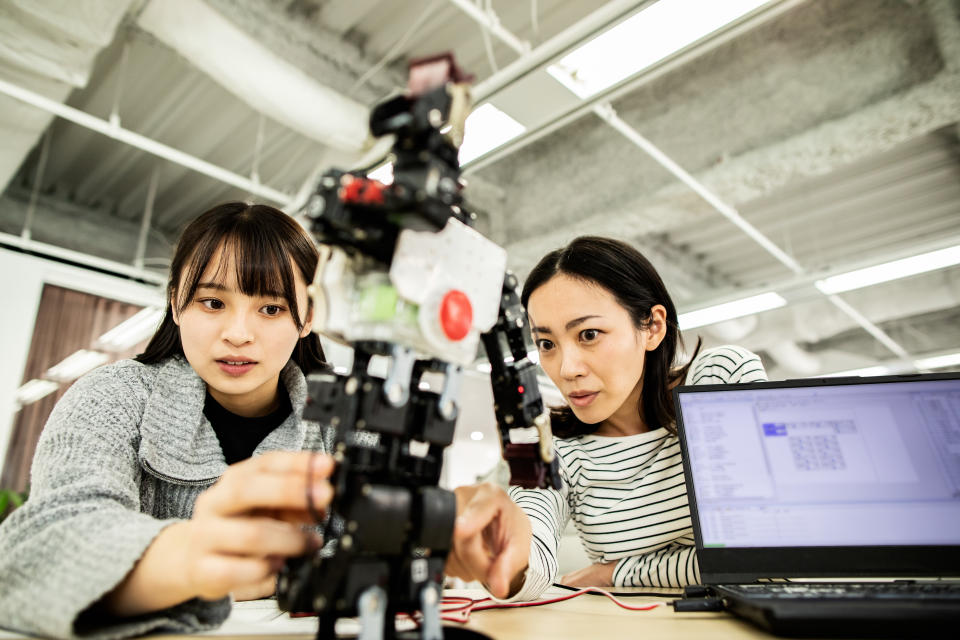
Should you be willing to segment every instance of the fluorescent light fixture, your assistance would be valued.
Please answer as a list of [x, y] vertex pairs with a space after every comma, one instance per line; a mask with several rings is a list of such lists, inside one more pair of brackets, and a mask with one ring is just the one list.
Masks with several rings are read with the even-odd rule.
[[19, 406], [24, 406], [30, 404], [39, 400], [53, 392], [59, 387], [59, 383], [49, 380], [33, 379], [23, 385], [17, 390], [15, 398], [16, 402]]
[[531, 362], [535, 364], [539, 364], [539, 352], [535, 349], [527, 352], [527, 357]]
[[774, 291], [757, 295], [685, 313], [679, 315], [678, 322], [681, 330], [686, 330], [756, 313], [785, 306], [787, 301]]
[[580, 98], [585, 99], [649, 67], [767, 3], [770, 0], [660, 0], [566, 55], [546, 70]]
[[96, 342], [96, 347], [113, 352], [124, 351], [151, 337], [157, 329], [164, 314], [164, 310], [156, 307], [147, 307], [102, 335]]
[[79, 377], [85, 373], [107, 362], [111, 356], [103, 352], [87, 350], [79, 350], [56, 365], [47, 370], [44, 377], [61, 382], [69, 382]]
[[891, 370], [887, 366], [878, 365], [876, 366], [872, 366], [836, 372], [822, 375], [822, 377], [850, 377], [857, 376], [861, 377], [872, 376], [880, 376], [890, 374]]
[[473, 431], [470, 435], [471, 440], [475, 441], [479, 441], [483, 440], [484, 436], [483, 432], [477, 431]]
[[960, 366], [960, 352], [956, 353], [938, 356], [920, 359], [915, 361], [914, 364], [917, 369], [934, 369], [948, 367], [956, 367]]
[[459, 151], [459, 160], [461, 164], [465, 164], [478, 157], [498, 147], [523, 133], [527, 129], [507, 114], [489, 103], [484, 103], [477, 108], [467, 117], [464, 127], [464, 140]]
[[476, 365], [476, 370], [480, 372], [488, 374], [492, 372], [492, 365], [488, 362], [481, 362]]
[[393, 163], [388, 162], [381, 165], [368, 173], [367, 177], [387, 185], [392, 184], [394, 179], [393, 168]]
[[816, 287], [826, 294], [833, 294], [857, 289], [922, 273], [960, 264], [960, 245], [951, 247], [877, 265], [826, 278], [815, 283]]

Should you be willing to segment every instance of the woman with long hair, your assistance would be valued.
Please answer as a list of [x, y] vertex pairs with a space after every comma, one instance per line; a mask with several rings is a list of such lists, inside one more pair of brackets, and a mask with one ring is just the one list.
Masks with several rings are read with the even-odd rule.
[[229, 615], [231, 599], [260, 598], [273, 593], [276, 575], [286, 557], [305, 554], [319, 542], [306, 524], [313, 523], [307, 495], [322, 509], [330, 502], [331, 458], [299, 450], [322, 442], [315, 425], [301, 420], [307, 393], [305, 374], [326, 366], [317, 336], [311, 332], [312, 309], [307, 290], [319, 257], [311, 239], [293, 219], [272, 207], [235, 202], [210, 208], [187, 226], [177, 245], [170, 272], [165, 317], [143, 354], [96, 369], [76, 382], [56, 405], [40, 438], [32, 467], [30, 499], [0, 526], [0, 625], [52, 637], [141, 635], [152, 630], [191, 632], [217, 626]]
[[675, 307], [658, 273], [643, 255], [625, 243], [609, 238], [584, 236], [546, 255], [528, 275], [521, 294], [543, 369], [562, 393], [568, 405], [552, 411], [552, 425], [564, 488], [559, 491], [510, 488], [509, 494], [491, 484], [459, 488], [454, 550], [446, 568], [450, 575], [483, 582], [495, 596], [523, 600], [537, 598], [557, 577], [557, 550], [563, 530], [572, 519], [591, 563], [558, 579], [569, 586], [633, 586], [678, 587], [699, 581], [671, 388], [677, 385], [752, 382], [766, 379], [759, 357], [742, 348], [729, 346], [700, 351], [699, 341], [691, 358], [679, 361], [682, 344]]

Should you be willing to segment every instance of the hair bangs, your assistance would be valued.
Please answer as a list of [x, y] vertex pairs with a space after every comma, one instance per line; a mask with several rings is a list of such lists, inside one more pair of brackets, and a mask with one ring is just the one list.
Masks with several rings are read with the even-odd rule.
[[[168, 308], [161, 325], [137, 360], [146, 364], [156, 364], [172, 356], [184, 356], [178, 328], [174, 318], [174, 311], [182, 312], [193, 299], [205, 276], [213, 284], [225, 285], [232, 269], [240, 293], [253, 297], [282, 298], [287, 304], [297, 328], [302, 331], [306, 318], [301, 316], [296, 295], [296, 269], [308, 283], [316, 270], [318, 255], [312, 240], [304, 229], [288, 215], [271, 206], [235, 201], [220, 204], [210, 208], [187, 225], [177, 243], [171, 263], [168, 285]], [[312, 332], [300, 339], [291, 356], [304, 372], [327, 368], [318, 336]]]
[[[287, 303], [298, 329], [303, 326], [297, 302], [294, 267], [287, 248], [274, 235], [266, 233], [255, 233], [243, 234], [238, 233], [224, 241], [223, 255], [232, 254], [232, 261], [238, 286], [242, 294], [253, 297], [282, 297]], [[217, 271], [225, 269], [228, 261], [222, 259]]]

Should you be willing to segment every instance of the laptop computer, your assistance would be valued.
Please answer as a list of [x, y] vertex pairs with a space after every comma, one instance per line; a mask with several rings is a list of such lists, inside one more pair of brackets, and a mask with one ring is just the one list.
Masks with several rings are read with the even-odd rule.
[[866, 378], [827, 378], [730, 385], [680, 386], [674, 390], [689, 502], [702, 581], [727, 610], [775, 634], [798, 637], [831, 636], [915, 636], [936, 632], [949, 634], [950, 624], [960, 620], [960, 373]]

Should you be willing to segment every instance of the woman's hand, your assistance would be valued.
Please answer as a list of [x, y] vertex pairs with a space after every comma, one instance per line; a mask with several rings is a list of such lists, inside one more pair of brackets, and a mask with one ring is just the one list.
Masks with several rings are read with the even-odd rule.
[[565, 575], [560, 578], [560, 583], [567, 586], [580, 588], [585, 587], [608, 587], [613, 586], [613, 575], [617, 562], [591, 564], [584, 568]]
[[272, 452], [231, 465], [219, 480], [196, 499], [192, 519], [171, 525], [162, 530], [123, 582], [102, 603], [116, 615], [131, 615], [163, 609], [195, 597], [212, 600], [234, 593], [240, 598], [251, 599], [273, 593], [272, 582], [287, 557], [303, 555], [320, 544], [317, 535], [301, 526], [314, 524], [307, 502], [309, 480], [315, 508], [323, 511], [329, 504], [334, 493], [328, 479], [334, 467], [330, 456], [308, 452]]
[[532, 538], [531, 526], [527, 516], [520, 507], [513, 502], [504, 490], [490, 483], [455, 488], [457, 512], [452, 548], [447, 560], [446, 571], [448, 575], [469, 581], [478, 580], [496, 597], [504, 598], [515, 593], [522, 587], [524, 572], [527, 568]]

